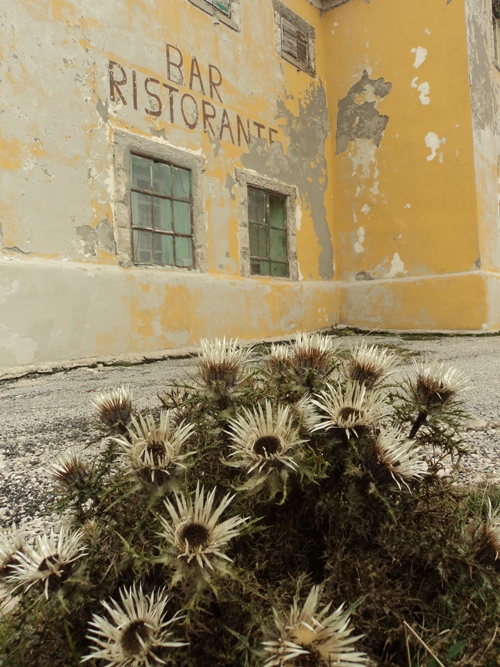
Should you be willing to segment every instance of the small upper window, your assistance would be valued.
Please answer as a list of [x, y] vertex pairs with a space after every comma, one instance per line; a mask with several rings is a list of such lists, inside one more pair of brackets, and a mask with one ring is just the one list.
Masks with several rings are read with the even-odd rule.
[[313, 77], [315, 73], [315, 29], [299, 16], [293, 12], [279, 0], [273, 0], [275, 19], [275, 39], [276, 51], [286, 60]]
[[250, 254], [250, 274], [255, 275], [263, 275], [281, 277], [289, 277], [287, 250], [286, 208], [286, 198], [257, 188], [248, 187], [248, 219]]
[[234, 29], [239, 31], [239, 10], [240, 0], [190, 0], [190, 2], [209, 14], [212, 15], [216, 23], [220, 22]]
[[170, 266], [190, 268], [194, 265], [192, 218], [191, 171], [162, 161], [131, 154], [131, 167], [132, 183], [131, 192], [132, 214], [132, 244], [133, 260], [135, 264]]

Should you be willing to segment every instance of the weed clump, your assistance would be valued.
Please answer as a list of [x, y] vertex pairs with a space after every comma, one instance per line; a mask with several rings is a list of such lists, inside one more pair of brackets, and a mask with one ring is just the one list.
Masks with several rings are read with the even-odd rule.
[[100, 396], [94, 402], [104, 429], [101, 453], [92, 464], [83, 463], [73, 448], [52, 465], [51, 472], [60, 490], [61, 526], [33, 543], [15, 527], [0, 537], [0, 577], [8, 596], [19, 599], [0, 620], [0, 664], [4, 667], [65, 667], [82, 664], [113, 667], [155, 667], [168, 664], [180, 667], [357, 667], [372, 665], [383, 667], [454, 665], [494, 667], [500, 663], [500, 489], [460, 489], [448, 474], [464, 453], [460, 437], [466, 377], [442, 364], [416, 364], [413, 373], [396, 381], [397, 355], [364, 343], [344, 352], [327, 336], [301, 334], [293, 345], [275, 345], [257, 360], [233, 340], [203, 341], [196, 376], [159, 394], [162, 407], [136, 413], [129, 388], [121, 388]]

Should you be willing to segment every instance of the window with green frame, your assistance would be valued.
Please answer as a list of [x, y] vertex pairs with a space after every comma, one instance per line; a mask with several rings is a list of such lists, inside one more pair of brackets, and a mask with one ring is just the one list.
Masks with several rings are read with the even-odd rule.
[[248, 187], [248, 214], [250, 261], [250, 273], [254, 275], [262, 275], [280, 277], [289, 277], [289, 268], [287, 244], [286, 197], [261, 189], [253, 187]]
[[207, 0], [208, 3], [213, 5], [214, 7], [228, 16], [230, 16], [231, 12], [231, 0]]
[[189, 268], [194, 266], [193, 240], [191, 171], [160, 160], [131, 154], [131, 169], [132, 237], [133, 259], [135, 264], [170, 266]]

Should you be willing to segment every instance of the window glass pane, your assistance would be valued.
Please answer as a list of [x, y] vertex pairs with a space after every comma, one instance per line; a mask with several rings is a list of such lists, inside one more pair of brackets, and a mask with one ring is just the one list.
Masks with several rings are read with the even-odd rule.
[[156, 193], [164, 195], [171, 195], [171, 189], [170, 166], [167, 164], [157, 162], [153, 162], [152, 168], [153, 190]]
[[150, 160], [133, 155], [131, 156], [132, 170], [132, 188], [141, 190], [150, 191]]
[[258, 227], [258, 256], [265, 258], [269, 257], [268, 244], [268, 231], [267, 227]]
[[154, 228], [167, 231], [172, 231], [172, 204], [170, 199], [161, 199], [153, 196], [153, 204]]
[[271, 274], [272, 276], [281, 277], [288, 277], [288, 265], [286, 264], [272, 262], [271, 265]]
[[140, 263], [153, 264], [152, 245], [153, 234], [150, 232], [133, 229], [133, 249], [135, 262]]
[[270, 237], [270, 258], [274, 260], [287, 260], [287, 250], [286, 245], [287, 241], [286, 236], [286, 231], [282, 230], [272, 229], [272, 227], [269, 231]]
[[260, 261], [260, 269], [259, 274], [262, 275], [270, 275], [270, 266], [269, 262]]
[[176, 265], [180, 267], [191, 267], [193, 264], [192, 239], [188, 237], [175, 237], [175, 251]]
[[173, 205], [174, 229], [175, 233], [191, 234], [191, 208], [189, 203], [177, 201], [173, 200]]
[[161, 265], [174, 265], [174, 259], [173, 236], [162, 234], [155, 234], [155, 263]]
[[249, 224], [249, 236], [250, 252], [250, 256], [259, 256], [259, 252], [258, 237], [259, 227], [255, 226], [256, 225]]
[[221, 11], [228, 15], [230, 14], [230, 0], [213, 0], [213, 4]]
[[138, 193], [132, 191], [132, 222], [133, 226], [139, 227], [152, 228], [151, 205], [151, 196]]
[[260, 262], [252, 261], [251, 260], [251, 265], [250, 270], [252, 275], [260, 275]]
[[285, 201], [283, 198], [277, 197], [273, 195], [269, 195], [268, 210], [268, 217], [270, 226], [275, 227], [283, 228], [286, 226], [285, 215]]
[[248, 213], [249, 221], [265, 223], [266, 219], [265, 214], [266, 213], [265, 209], [266, 199], [264, 191], [252, 188], [248, 188]]
[[188, 199], [190, 198], [191, 182], [191, 174], [189, 170], [179, 168], [175, 167], [172, 167], [173, 183], [173, 195], [175, 198]]

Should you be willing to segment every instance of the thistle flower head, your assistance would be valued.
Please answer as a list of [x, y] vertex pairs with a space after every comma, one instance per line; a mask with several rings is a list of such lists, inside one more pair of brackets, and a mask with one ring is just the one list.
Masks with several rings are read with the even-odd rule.
[[244, 376], [245, 365], [252, 350], [251, 348], [242, 349], [238, 345], [237, 339], [226, 342], [225, 336], [223, 339], [216, 339], [212, 340], [202, 339], [200, 342], [201, 349], [199, 355], [198, 374], [203, 385], [210, 389], [218, 386], [224, 390], [234, 387], [241, 382]]
[[167, 664], [162, 658], [165, 649], [174, 648], [186, 645], [186, 643], [172, 639], [171, 625], [182, 618], [177, 611], [169, 620], [164, 620], [168, 597], [163, 589], [157, 592], [153, 591], [150, 595], [144, 595], [140, 585], [138, 590], [135, 585], [128, 589], [124, 588], [120, 591], [121, 604], [112, 598], [109, 602], [101, 601], [111, 620], [95, 614], [90, 624], [91, 628], [87, 637], [93, 643], [92, 652], [83, 658], [82, 662], [90, 660], [107, 660], [107, 667], [156, 667], [160, 664]]
[[183, 421], [177, 426], [175, 410], [167, 410], [160, 413], [159, 423], [156, 422], [152, 414], [131, 417], [131, 426], [127, 429], [128, 437], [119, 437], [114, 439], [122, 446], [125, 460], [132, 468], [140, 479], [148, 483], [160, 486], [167, 482], [170, 475], [174, 474], [178, 468], [185, 468], [183, 461], [194, 452], [182, 453], [182, 449], [196, 425], [192, 424], [185, 425]]
[[400, 490], [403, 483], [409, 490], [409, 483], [412, 481], [420, 481], [427, 473], [427, 464], [419, 456], [420, 450], [416, 449], [414, 441], [408, 439], [397, 429], [388, 429], [380, 431], [374, 443], [374, 451], [379, 465], [388, 477], [392, 479]]
[[411, 384], [411, 390], [415, 403], [422, 409], [427, 412], [439, 412], [455, 400], [458, 394], [464, 390], [467, 386], [468, 380], [465, 374], [461, 371], [455, 368], [447, 366], [445, 363], [434, 362], [430, 364], [421, 364], [414, 361], [417, 376], [415, 381]]
[[17, 528], [15, 524], [11, 528], [0, 531], [0, 580], [4, 579], [9, 575], [13, 573], [12, 565], [16, 563], [16, 557], [18, 553], [25, 551], [25, 531]]
[[93, 397], [91, 401], [96, 408], [100, 419], [106, 427], [111, 428], [117, 425], [126, 425], [132, 414], [133, 407], [132, 398], [132, 393], [129, 386], [122, 386], [122, 387], [101, 392]]
[[293, 424], [290, 407], [279, 405], [275, 409], [267, 399], [264, 408], [260, 405], [252, 409], [243, 408], [242, 413], [230, 421], [228, 433], [232, 439], [231, 447], [233, 451], [231, 455], [234, 465], [246, 468], [250, 473], [256, 470], [261, 473], [265, 470], [288, 467], [292, 470], [298, 468], [293, 455], [304, 440], [300, 439], [298, 430]]
[[488, 497], [488, 513], [485, 528], [485, 537], [491, 553], [495, 554], [494, 559], [497, 560], [500, 558], [500, 505], [493, 511], [491, 501]]
[[239, 527], [246, 519], [236, 516], [219, 523], [219, 519], [234, 497], [227, 494], [216, 508], [214, 508], [215, 488], [205, 497], [204, 487], [200, 488], [198, 482], [195, 494], [194, 505], [191, 498], [187, 499], [182, 495], [176, 495], [176, 507], [168, 500], [164, 501], [171, 518], [170, 522], [162, 516], [161, 521], [163, 529], [160, 535], [168, 544], [164, 560], [168, 562], [180, 562], [181, 566], [192, 566], [202, 570], [206, 567], [211, 570], [222, 569], [222, 560], [232, 561], [224, 552], [229, 541], [240, 533]]
[[290, 366], [291, 356], [290, 346], [283, 344], [276, 344], [272, 343], [267, 361], [268, 368], [271, 372], [278, 373], [285, 371]]
[[320, 423], [321, 419], [315, 408], [310, 396], [307, 392], [295, 403], [290, 406], [291, 416], [297, 418], [294, 420], [298, 423], [299, 429], [308, 432], [313, 432], [316, 426]]
[[357, 430], [374, 425], [388, 412], [388, 407], [384, 403], [383, 395], [379, 392], [375, 391], [368, 393], [366, 387], [357, 383], [348, 382], [344, 391], [340, 385], [337, 387], [327, 384], [326, 390], [321, 391], [318, 395], [318, 399], [311, 400], [323, 413], [323, 420], [313, 428], [314, 431], [332, 428], [343, 429], [349, 439], [351, 432], [357, 434]]
[[72, 532], [65, 527], [61, 527], [57, 535], [52, 528], [49, 535], [38, 536], [37, 542], [34, 547], [25, 551], [18, 551], [15, 558], [15, 563], [11, 566], [12, 572], [6, 579], [9, 583], [14, 585], [14, 589], [21, 588], [26, 591], [34, 585], [39, 584], [44, 588], [45, 598], [49, 598], [49, 590], [57, 589], [70, 575], [75, 561], [83, 557], [87, 553], [82, 538], [82, 530]]
[[88, 466], [81, 458], [77, 448], [71, 448], [59, 456], [54, 463], [50, 464], [48, 470], [49, 476], [57, 482], [59, 486], [67, 490], [76, 489], [76, 490], [84, 488], [89, 472]]
[[380, 348], [375, 345], [368, 346], [364, 341], [351, 351], [351, 357], [344, 369], [346, 378], [364, 385], [368, 389], [372, 389], [376, 386], [393, 371], [397, 360], [397, 356], [386, 349]]
[[266, 657], [265, 667], [305, 666], [310, 667], [359, 667], [366, 664], [366, 654], [354, 650], [354, 644], [360, 637], [351, 637], [352, 630], [349, 626], [350, 619], [347, 613], [343, 611], [343, 604], [330, 614], [331, 602], [321, 610], [317, 610], [320, 590], [319, 586], [313, 586], [301, 610], [295, 597], [288, 617], [283, 619], [277, 609], [273, 609], [275, 622], [274, 639], [263, 642], [263, 646]]
[[290, 355], [294, 367], [299, 371], [306, 371], [310, 369], [314, 369], [323, 374], [330, 372], [336, 359], [338, 346], [331, 337], [323, 336], [320, 334], [299, 333], [296, 338], [290, 349]]

